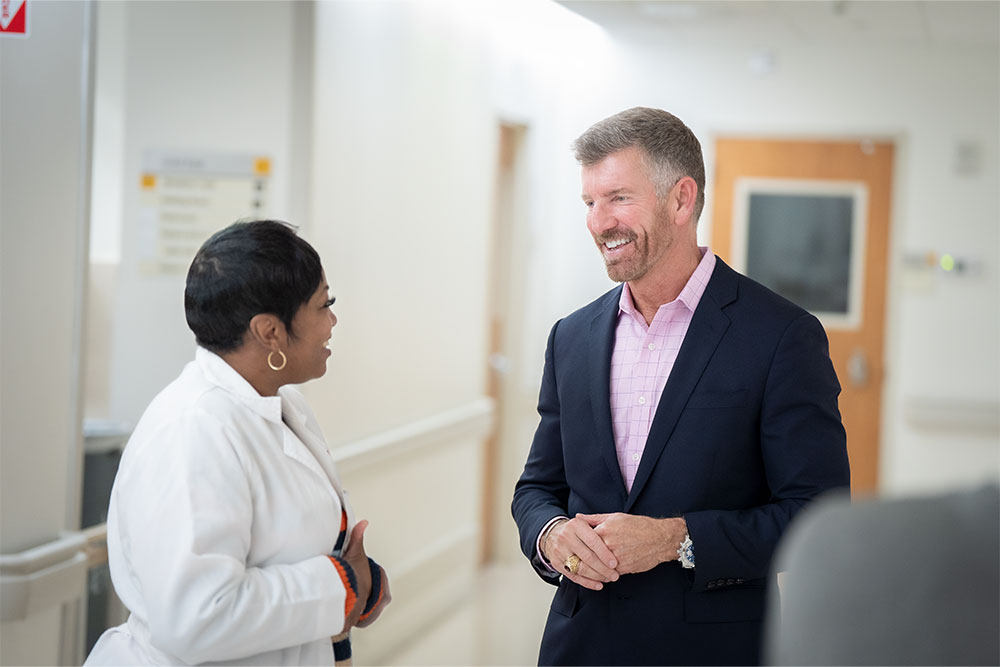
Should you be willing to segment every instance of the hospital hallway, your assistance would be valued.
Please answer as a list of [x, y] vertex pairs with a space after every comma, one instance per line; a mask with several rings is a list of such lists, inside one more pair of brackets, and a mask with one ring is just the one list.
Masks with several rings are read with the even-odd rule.
[[[451, 612], [435, 620], [428, 619], [427, 629], [422, 635], [406, 643], [405, 647], [390, 655], [382, 664], [389, 666], [449, 665], [536, 665], [540, 638], [554, 588], [545, 584], [536, 576], [527, 562], [492, 563], [481, 570], [466, 598], [460, 601]], [[354, 664], [360, 666], [370, 665], [362, 654], [354, 654]], [[386, 613], [391, 612], [391, 604]]]
[[[810, 393], [808, 383], [771, 380], [807, 365], [779, 360], [778, 350], [823, 346], [825, 424], [832, 425], [833, 383], [855, 498], [924, 502], [1000, 483], [1000, 0], [825, 1], [739, 0], [294, 0], [0, 0], [0, 665], [82, 665], [102, 633], [145, 605], [177, 597], [129, 595], [121, 528], [126, 514], [146, 536], [125, 529], [129, 544], [162, 560], [135, 558], [158, 587], [166, 580], [190, 595], [185, 575], [195, 523], [235, 550], [221, 572], [250, 581], [272, 563], [338, 586], [326, 564], [344, 514], [369, 521], [363, 547], [388, 573], [393, 600], [377, 623], [352, 637], [355, 665], [534, 665], [553, 593], [522, 554], [511, 502], [539, 431], [539, 452], [566, 472], [567, 508], [671, 515], [732, 508], [792, 490], [795, 502], [830, 484], [773, 484], [768, 468], [819, 443], [806, 400], [765, 398], [774, 387]], [[575, 141], [597, 122], [635, 108], [674, 115], [699, 143], [690, 178], [698, 186], [685, 234], [717, 262], [809, 312], [808, 336], [750, 317], [749, 286], [704, 299], [695, 323], [716, 322], [670, 349], [651, 339], [635, 348], [657, 368], [655, 394], [637, 388], [629, 408], [653, 437], [640, 433], [622, 466], [615, 438], [633, 427], [611, 416], [610, 325], [591, 340], [572, 314], [608, 294], [606, 317], [617, 317], [622, 274], [609, 275], [606, 257], [631, 254], [596, 241]], [[203, 345], [187, 314], [188, 274], [203, 244], [238, 221], [286, 222], [318, 258], [242, 270], [278, 284], [293, 266], [306, 290], [268, 305], [204, 307], [212, 321], [228, 321], [238, 350], [254, 317], [276, 315], [288, 333], [299, 309], [325, 289], [335, 322], [308, 312], [310, 334], [270, 349], [242, 371]], [[176, 436], [147, 459], [142, 439], [187, 422], [164, 409], [164, 430], [137, 428], [149, 408], [199, 358], [225, 373], [253, 405], [275, 404], [279, 386], [307, 411], [306, 443], [284, 419], [256, 421], [259, 435], [239, 441], [263, 457], [256, 468], [223, 437]], [[214, 603], [220, 590], [197, 578], [194, 602], [159, 616], [170, 654], [194, 664], [310, 645], [327, 657], [327, 636], [341, 630], [339, 592], [317, 629], [273, 603], [238, 608], [270, 611], [267, 636]], [[970, 551], [921, 526], [940, 556], [902, 559], [886, 544], [891, 574], [923, 564], [989, 592], [982, 576], [955, 563]], [[871, 600], [875, 577], [851, 621], [885, 609], [893, 622], [923, 587], [905, 585], [881, 606]], [[587, 495], [618, 489], [633, 463], [643, 479], [626, 507]], [[943, 628], [966, 598], [926, 604]], [[113, 488], [122, 461], [152, 478]], [[895, 663], [930, 632], [913, 632], [915, 639], [889, 645]], [[286, 475], [287, 505], [259, 476]], [[211, 497], [206, 501], [160, 502], [187, 488]], [[645, 210], [634, 222], [648, 237], [658, 217]], [[773, 339], [750, 340], [757, 327], [793, 333]], [[763, 576], [762, 563], [715, 580]], [[237, 291], [250, 302], [267, 292], [248, 283]], [[189, 483], [189, 475], [216, 474], [213, 484]], [[800, 413], [801, 427], [769, 426]], [[589, 473], [582, 496], [572, 470]], [[954, 539], [1000, 537], [988, 530]], [[202, 610], [224, 610], [205, 625]]]

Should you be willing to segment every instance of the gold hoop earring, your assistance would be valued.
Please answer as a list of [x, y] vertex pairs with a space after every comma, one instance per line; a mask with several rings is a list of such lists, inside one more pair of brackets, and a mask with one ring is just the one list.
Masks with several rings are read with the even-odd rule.
[[268, 354], [267, 361], [268, 365], [272, 371], [281, 371], [285, 366], [287, 362], [287, 359], [285, 355], [281, 350], [277, 350], [277, 352], [281, 357], [281, 361], [280, 366], [275, 365], [271, 358], [274, 353], [274, 351]]

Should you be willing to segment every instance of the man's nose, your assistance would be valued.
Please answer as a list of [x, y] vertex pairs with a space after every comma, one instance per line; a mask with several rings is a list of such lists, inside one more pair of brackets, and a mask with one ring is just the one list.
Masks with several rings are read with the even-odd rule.
[[588, 214], [588, 226], [593, 234], [599, 235], [617, 226], [617, 221], [614, 215], [607, 207], [595, 202], [590, 208]]

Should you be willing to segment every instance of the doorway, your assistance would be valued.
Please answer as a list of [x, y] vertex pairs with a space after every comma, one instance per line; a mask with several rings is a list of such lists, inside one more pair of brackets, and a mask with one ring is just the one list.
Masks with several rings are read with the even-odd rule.
[[814, 313], [824, 325], [830, 342], [830, 352], [842, 389], [839, 403], [847, 436], [853, 493], [875, 493], [879, 476], [879, 450], [888, 251], [894, 148], [892, 142], [871, 140], [817, 141], [725, 137], [717, 139], [712, 249], [730, 265]]
[[490, 238], [488, 304], [487, 394], [494, 402], [494, 428], [484, 447], [481, 558], [482, 564], [501, 557], [505, 551], [503, 545], [509, 542], [516, 544], [516, 536], [510, 535], [509, 504], [513, 487], [510, 446], [516, 418], [511, 406], [517, 406], [512, 379], [514, 375], [518, 348], [518, 333], [522, 326], [523, 273], [515, 264], [515, 248], [522, 247], [524, 190], [523, 149], [527, 128], [520, 124], [500, 122], [498, 126], [498, 148], [494, 208]]

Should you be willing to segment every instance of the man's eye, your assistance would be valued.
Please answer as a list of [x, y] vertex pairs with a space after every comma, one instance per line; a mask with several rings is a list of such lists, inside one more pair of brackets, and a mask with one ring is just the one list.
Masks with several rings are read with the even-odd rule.
[[336, 298], [334, 297], [329, 297], [324, 304], [323, 308], [329, 308], [335, 304]]

